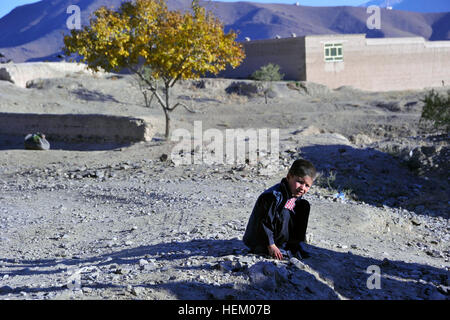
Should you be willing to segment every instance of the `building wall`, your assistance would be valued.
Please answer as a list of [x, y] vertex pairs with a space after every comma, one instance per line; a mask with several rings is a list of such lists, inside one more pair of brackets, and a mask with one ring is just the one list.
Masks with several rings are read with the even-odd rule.
[[[346, 85], [365, 90], [374, 91], [383, 91], [413, 89], [442, 86], [442, 80], [446, 85], [450, 85], [450, 41], [426, 41], [422, 38], [388, 38], [366, 39], [364, 34], [356, 35], [305, 36], [306, 60], [306, 77], [307, 81], [319, 83], [335, 88]], [[343, 42], [343, 61], [337, 62], [324, 62], [324, 44], [328, 42]]]
[[[365, 34], [336, 34], [332, 35], [320, 35], [290, 38], [251, 41], [243, 43], [246, 54], [246, 60], [236, 69], [229, 68], [218, 76], [229, 78], [248, 78], [254, 71], [267, 64], [272, 63], [280, 65], [280, 71], [285, 74], [284, 80], [305, 80], [326, 85], [331, 88], [337, 88], [345, 85], [369, 91], [382, 91], [416, 89], [442, 86], [442, 80], [446, 86], [450, 84], [450, 41], [425, 41], [422, 37], [366, 39]], [[324, 62], [324, 44], [330, 42], [341, 42], [343, 46], [343, 61], [337, 62]]]
[[235, 78], [243, 78], [248, 79], [250, 75], [261, 67], [269, 63], [280, 65], [280, 72], [284, 74], [284, 80], [306, 80], [305, 59], [305, 37], [297, 37], [295, 38], [290, 38], [263, 40], [257, 40], [243, 43], [246, 57], [241, 65], [235, 69], [229, 68], [218, 76], [220, 77]]
[[49, 140], [62, 141], [108, 142], [117, 142], [124, 143], [144, 141], [151, 141], [155, 131], [154, 125], [147, 119], [129, 117], [98, 114], [45, 114], [23, 113], [4, 113], [0, 112], [0, 135], [21, 136], [23, 139], [27, 134], [32, 133], [40, 132], [45, 134]]

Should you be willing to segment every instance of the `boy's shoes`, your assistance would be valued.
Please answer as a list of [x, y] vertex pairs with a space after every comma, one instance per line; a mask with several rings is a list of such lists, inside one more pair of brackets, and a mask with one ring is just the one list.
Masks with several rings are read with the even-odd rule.
[[311, 256], [310, 253], [309, 253], [301, 248], [298, 252], [304, 260], [305, 259], [306, 259], [310, 257]]
[[289, 246], [289, 249], [294, 256], [300, 259], [306, 259], [310, 257], [311, 256], [309, 252], [305, 251], [301, 246], [300, 244], [297, 244]]

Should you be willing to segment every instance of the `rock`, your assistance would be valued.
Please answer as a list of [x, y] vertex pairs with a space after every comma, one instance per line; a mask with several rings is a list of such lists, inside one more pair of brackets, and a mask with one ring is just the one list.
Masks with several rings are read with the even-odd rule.
[[[294, 135], [307, 136], [313, 135], [317, 135], [322, 133], [322, 130], [312, 125], [309, 126], [305, 128], [302, 128], [298, 129], [291, 133]], [[296, 152], [295, 148], [294, 151], [295, 152]]]
[[88, 287], [83, 287], [82, 290], [82, 292], [88, 294], [93, 292], [93, 289]]
[[149, 263], [148, 261], [144, 259], [140, 259], [139, 262], [139, 266], [142, 268], [143, 267]]
[[289, 262], [298, 269], [303, 270], [307, 269], [306, 268], [305, 264], [295, 257], [291, 257], [293, 258], [290, 258]]
[[141, 287], [132, 287], [131, 290], [129, 290], [131, 294], [135, 295], [136, 296], [137, 296], [143, 293], [144, 289]]
[[439, 292], [445, 295], [450, 295], [450, 288], [449, 286], [439, 285], [437, 289], [438, 289]]
[[353, 144], [362, 145], [370, 144], [373, 142], [371, 138], [368, 136], [364, 134], [357, 134], [355, 135], [351, 135], [349, 138], [349, 139]]
[[252, 284], [264, 290], [273, 291], [277, 286], [275, 275], [273, 271], [273, 265], [271, 266], [265, 262], [259, 262], [251, 266], [247, 271], [248, 275]]
[[222, 261], [213, 266], [213, 269], [219, 270], [223, 272], [227, 272], [232, 270], [233, 269], [231, 261]]
[[13, 292], [13, 289], [9, 286], [3, 286], [1, 287], [0, 288], [0, 294], [7, 294]]
[[224, 256], [221, 258], [225, 261], [233, 261], [235, 257], [234, 255], [227, 255], [229, 256]]
[[168, 159], [168, 155], [166, 154], [162, 154], [160, 157], [160, 161], [163, 162], [167, 161]]
[[252, 264], [254, 261], [254, 257], [252, 256], [243, 256], [239, 257], [238, 261], [243, 264]]
[[117, 268], [114, 272], [115, 274], [119, 274], [124, 275], [128, 274], [132, 271], [131, 270], [130, 268], [122, 267], [117, 267]]
[[417, 147], [412, 150], [411, 150], [409, 154], [409, 158], [407, 159], [406, 163], [410, 170], [416, 170], [424, 166], [426, 160], [426, 156], [422, 152], [420, 147]]
[[429, 250], [425, 251], [426, 254], [432, 257], [436, 258], [443, 257], [442, 253], [436, 250]]
[[101, 179], [105, 177], [105, 172], [101, 170], [96, 170], [94, 173], [94, 177], [96, 177], [100, 179]]

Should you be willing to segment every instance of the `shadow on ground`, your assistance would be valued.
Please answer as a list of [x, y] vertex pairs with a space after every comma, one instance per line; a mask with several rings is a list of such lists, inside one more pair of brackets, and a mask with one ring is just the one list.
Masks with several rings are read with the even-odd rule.
[[447, 201], [450, 188], [445, 176], [440, 183], [419, 175], [409, 169], [405, 163], [391, 155], [371, 148], [359, 149], [346, 145], [315, 145], [301, 148], [300, 157], [310, 160], [323, 175], [318, 181], [320, 186], [328, 188], [334, 192], [340, 191], [347, 192], [356, 199], [375, 206], [386, 206], [396, 208], [405, 208], [420, 214], [441, 216], [449, 219], [449, 213], [442, 209], [442, 203]]
[[[303, 261], [318, 277], [306, 271], [292, 266], [287, 267], [293, 272], [284, 279], [277, 276], [284, 265], [275, 265], [271, 261], [263, 260], [255, 263], [249, 270], [245, 263], [241, 263], [241, 267], [233, 269], [221, 269], [217, 267], [223, 256], [235, 255], [237, 261], [250, 257], [241, 241], [237, 239], [221, 240], [198, 239], [186, 242], [162, 243], [121, 250], [95, 257], [78, 259], [50, 259], [34, 260], [0, 259], [3, 269], [14, 268], [22, 268], [15, 271], [1, 273], [0, 278], [4, 277], [29, 276], [52, 273], [59, 279], [65, 279], [69, 276], [65, 273], [67, 269], [94, 266], [106, 273], [111, 272], [109, 266], [115, 264], [119, 268], [130, 268], [133, 273], [147, 272], [148, 274], [155, 273], [155, 277], [160, 280], [155, 283], [146, 283], [134, 284], [134, 287], [170, 292], [176, 299], [301, 299], [338, 299], [338, 294], [345, 298], [352, 299], [432, 299], [445, 297], [437, 291], [437, 287], [448, 280], [449, 274], [446, 270], [427, 265], [390, 260], [382, 260], [356, 255], [350, 252], [338, 252], [319, 247], [307, 246], [313, 256]], [[182, 273], [197, 271], [212, 273], [228, 281], [219, 285], [202, 281], [197, 277], [191, 280], [179, 280], [175, 277], [170, 277], [159, 269], [144, 271], [139, 269], [139, 259], [153, 259], [163, 266], [165, 262], [171, 262], [169, 267]], [[259, 264], [271, 266], [272, 274], [267, 274], [261, 279], [240, 285], [234, 281], [236, 276], [252, 277], [250, 270]], [[0, 287], [0, 297], [12, 293], [26, 292], [31, 293], [57, 291], [64, 291], [66, 287], [62, 280], [61, 286], [55, 286], [44, 288], [10, 288]], [[117, 284], [96, 282], [82, 284], [83, 288], [99, 289], [104, 288], [124, 292], [128, 284], [126, 279]], [[369, 277], [373, 274], [367, 272], [368, 266], [378, 266], [380, 271], [380, 288], [368, 289]], [[198, 265], [189, 267], [183, 262], [194, 256], [211, 258]], [[55, 270], [39, 270], [39, 268], [54, 268]]]
[[75, 95], [78, 99], [83, 100], [89, 101], [104, 102], [108, 102], [121, 103], [113, 97], [113, 96], [109, 94], [105, 94], [98, 91], [94, 91], [83, 88], [79, 88], [81, 89], [72, 90], [71, 93]]
[[[111, 150], [124, 147], [128, 147], [132, 145], [132, 143], [121, 143], [109, 142], [101, 143], [85, 142], [81, 141], [79, 142], [73, 141], [75, 142], [53, 141], [50, 137], [46, 137], [50, 144], [50, 150], [41, 152], [50, 152], [53, 150], [81, 151], [94, 151]], [[5, 150], [25, 150], [24, 143], [24, 136], [0, 135], [0, 151]], [[26, 150], [31, 152], [37, 152], [34, 150]]]

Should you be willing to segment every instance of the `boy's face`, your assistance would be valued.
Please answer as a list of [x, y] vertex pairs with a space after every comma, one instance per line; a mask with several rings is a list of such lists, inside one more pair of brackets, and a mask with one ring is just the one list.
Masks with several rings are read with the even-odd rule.
[[313, 179], [311, 177], [307, 176], [301, 177], [293, 175], [291, 176], [288, 172], [287, 179], [291, 192], [292, 196], [297, 198], [298, 197], [302, 196], [309, 190], [313, 183]]

